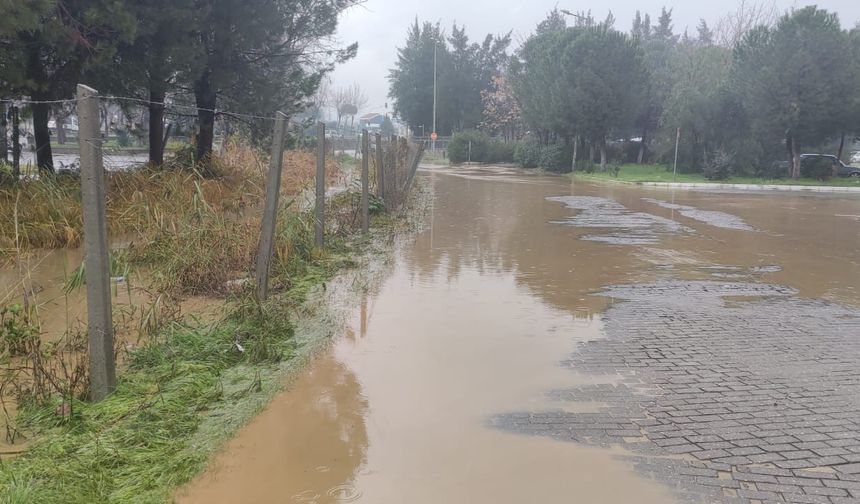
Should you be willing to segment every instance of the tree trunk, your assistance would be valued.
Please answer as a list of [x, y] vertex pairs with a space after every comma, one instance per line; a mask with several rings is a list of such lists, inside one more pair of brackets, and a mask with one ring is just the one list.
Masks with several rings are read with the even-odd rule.
[[0, 162], [5, 163], [9, 162], [8, 161], [7, 126], [7, 106], [4, 104], [0, 104]]
[[[837, 155], [837, 159], [842, 162], [842, 157], [844, 153], [844, 148], [846, 133], [843, 131], [840, 138], [840, 142]], [[839, 163], [834, 163], [831, 176], [835, 178], [839, 176]]]
[[149, 93], [149, 103], [148, 107], [149, 117], [149, 164], [155, 166], [162, 166], [164, 159], [164, 105], [165, 93], [162, 87], [157, 84], [151, 83]]
[[59, 145], [64, 145], [66, 142], [66, 132], [63, 124], [59, 118], [56, 122], [57, 136], [57, 140]]
[[645, 128], [642, 133], [642, 137], [640, 143], [639, 151], [637, 157], [637, 164], [643, 164], [645, 159], [646, 151], [646, 144], [647, 128]]
[[606, 140], [603, 137], [600, 144], [600, 159], [601, 171], [605, 172], [607, 168]]
[[577, 155], [578, 151], [579, 137], [577, 134], [574, 138], [573, 150], [572, 161], [572, 172], [575, 172], [576, 168]]
[[209, 176], [211, 169], [211, 158], [213, 146], [214, 136], [215, 115], [214, 111], [217, 103], [217, 95], [211, 84], [211, 71], [207, 69], [195, 83], [194, 88], [196, 105], [198, 108], [198, 134], [196, 150], [196, 161], [201, 164], [203, 173]]
[[591, 166], [594, 160], [594, 146], [593, 141], [589, 141], [588, 158], [588, 166]]
[[791, 178], [795, 179], [799, 179], [801, 174], [801, 159], [800, 144], [798, 140], [793, 136], [791, 138], [791, 150], [792, 156], [790, 166], [791, 173], [790, 174]]
[[103, 117], [104, 123], [104, 140], [107, 141], [109, 137], [110, 133], [110, 116], [108, 104], [106, 102], [102, 102], [101, 111]]
[[[39, 169], [46, 171], [53, 172], [54, 170], [49, 128], [48, 123], [50, 112], [50, 106], [46, 103], [36, 103], [32, 104], [33, 118], [34, 136], [36, 152], [36, 162]], [[34, 93], [33, 96], [34, 101], [45, 101], [51, 98], [41, 93]]]
[[841, 162], [843, 159], [844, 149], [846, 133], [842, 132], [840, 139], [840, 142], [837, 155], [837, 157]]

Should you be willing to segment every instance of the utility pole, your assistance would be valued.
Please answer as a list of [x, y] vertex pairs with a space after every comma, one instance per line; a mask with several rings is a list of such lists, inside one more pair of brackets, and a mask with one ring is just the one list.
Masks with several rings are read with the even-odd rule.
[[678, 152], [681, 133], [681, 129], [677, 128], [675, 150], [674, 157], [673, 180], [673, 184], [675, 181], [677, 170]]
[[432, 130], [431, 148], [435, 153], [436, 147], [436, 137], [437, 133], [436, 126], [437, 94], [437, 43], [434, 43], [434, 61], [433, 84], [433, 112], [432, 121], [433, 119]]

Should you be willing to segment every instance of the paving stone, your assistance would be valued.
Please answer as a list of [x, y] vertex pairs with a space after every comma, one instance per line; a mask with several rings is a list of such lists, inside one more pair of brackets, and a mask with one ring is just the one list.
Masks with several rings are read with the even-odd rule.
[[[499, 428], [600, 446], [622, 445], [637, 453], [634, 464], [641, 473], [667, 483], [683, 502], [812, 503], [860, 502], [860, 407], [860, 309], [819, 300], [798, 298], [792, 289], [776, 285], [743, 282], [669, 281], [610, 287], [605, 294], [623, 302], [615, 303], [603, 316], [605, 338], [581, 345], [562, 363], [580, 373], [622, 377], [617, 385], [583, 386], [552, 392], [549, 397], [559, 401], [606, 403], [598, 413], [586, 414], [561, 411], [543, 415], [523, 414], [498, 415], [491, 423]], [[647, 239], [664, 232], [660, 224], [648, 223], [653, 232]], [[747, 300], [726, 305], [726, 296]], [[598, 212], [588, 215], [597, 230]], [[680, 454], [688, 458], [681, 460], [665, 457]], [[629, 443], [635, 436], [643, 441]]]

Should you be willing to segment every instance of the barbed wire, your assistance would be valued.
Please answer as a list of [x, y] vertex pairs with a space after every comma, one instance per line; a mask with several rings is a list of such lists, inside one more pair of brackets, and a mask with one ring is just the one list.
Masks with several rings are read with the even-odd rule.
[[[273, 121], [277, 120], [278, 117], [234, 112], [217, 108], [213, 109], [195, 106], [153, 101], [140, 98], [120, 96], [109, 95], [105, 96], [98, 96], [98, 100], [113, 101], [123, 101], [137, 103], [147, 105], [154, 105], [162, 107], [166, 109], [178, 109], [191, 110], [199, 112], [209, 112], [218, 115], [233, 117], [239, 119], [252, 119]], [[0, 103], [19, 105], [30, 105], [47, 104], [51, 105], [77, 103], [77, 99], [45, 100], [36, 100], [22, 99], [18, 100], [8, 99], [0, 99]]]

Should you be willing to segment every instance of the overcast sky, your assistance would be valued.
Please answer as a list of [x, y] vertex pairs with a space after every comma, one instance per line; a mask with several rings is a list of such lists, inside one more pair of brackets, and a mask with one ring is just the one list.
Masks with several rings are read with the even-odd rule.
[[[514, 47], [522, 37], [527, 36], [554, 6], [574, 11], [591, 9], [595, 18], [602, 20], [610, 9], [617, 19], [616, 28], [628, 32], [637, 8], [656, 20], [662, 6], [674, 7], [673, 18], [676, 33], [683, 33], [687, 27], [693, 35], [700, 18], [704, 18], [712, 26], [728, 11], [734, 10], [739, 0], [685, 2], [662, 0], [605, 0], [593, 3], [574, 0], [367, 0], [364, 5], [352, 8], [342, 16], [338, 36], [342, 43], [358, 42], [359, 48], [356, 58], [338, 67], [331, 77], [331, 84], [334, 88], [358, 83], [370, 99], [363, 112], [384, 112], [388, 91], [387, 73], [396, 61], [396, 48], [403, 45], [409, 25], [417, 17], [421, 21], [440, 21], [448, 33], [453, 22], [467, 27], [467, 33], [472, 40], [482, 40], [487, 33], [501, 34], [513, 30]], [[860, 0], [823, 0], [816, 3], [822, 8], [837, 12], [844, 27], [854, 26], [860, 19]], [[808, 5], [804, 2], [777, 0], [776, 4], [782, 9]]]

